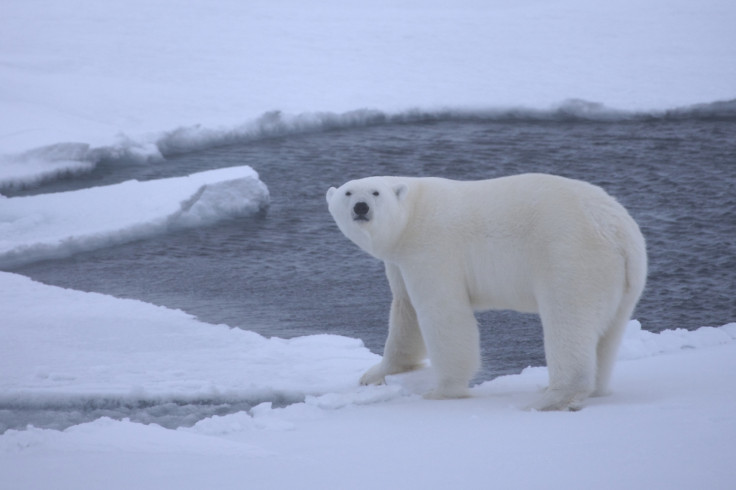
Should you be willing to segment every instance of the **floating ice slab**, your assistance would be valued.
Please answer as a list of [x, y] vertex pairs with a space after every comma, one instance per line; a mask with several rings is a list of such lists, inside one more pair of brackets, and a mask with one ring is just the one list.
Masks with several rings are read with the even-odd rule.
[[7, 198], [0, 196], [0, 266], [5, 268], [44, 259], [64, 257], [79, 252], [131, 241], [177, 228], [207, 225], [223, 219], [248, 216], [265, 209], [269, 201], [268, 189], [251, 167], [243, 166], [209, 171], [182, 177], [142, 182], [135, 181], [74, 191], [26, 197]]

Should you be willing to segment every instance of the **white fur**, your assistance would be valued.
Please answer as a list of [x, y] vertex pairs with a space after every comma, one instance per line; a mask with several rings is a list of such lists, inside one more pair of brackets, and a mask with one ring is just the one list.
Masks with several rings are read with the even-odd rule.
[[437, 388], [427, 396], [434, 398], [467, 397], [469, 381], [480, 366], [479, 334], [473, 311], [493, 309], [509, 309], [540, 314], [543, 323], [545, 350], [550, 380], [543, 398], [531, 408], [546, 410], [575, 410], [588, 395], [605, 393], [622, 333], [644, 288], [647, 266], [645, 243], [638, 226], [623, 207], [600, 188], [584, 182], [544, 174], [528, 174], [488, 180], [463, 182], [436, 178], [371, 177], [350, 182], [326, 192], [329, 210], [341, 231], [365, 251], [383, 261], [393, 296], [388, 336], [382, 361], [364, 374], [361, 384], [383, 383], [386, 375], [409, 371], [421, 365], [427, 354], [437, 375]]

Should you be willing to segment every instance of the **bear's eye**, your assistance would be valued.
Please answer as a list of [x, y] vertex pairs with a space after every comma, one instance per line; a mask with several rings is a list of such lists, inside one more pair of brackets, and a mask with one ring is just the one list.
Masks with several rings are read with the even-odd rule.
[[349, 197], [350, 196], [352, 195], [352, 192], [350, 191], [346, 191], [345, 195]]
[[379, 196], [380, 193], [378, 191], [375, 191], [372, 193], [374, 197], [375, 195], [376, 197]]

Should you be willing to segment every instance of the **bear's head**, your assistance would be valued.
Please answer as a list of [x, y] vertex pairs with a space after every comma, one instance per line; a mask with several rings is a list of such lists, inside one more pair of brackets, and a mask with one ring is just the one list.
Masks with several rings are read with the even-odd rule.
[[385, 259], [401, 235], [407, 222], [408, 214], [405, 202], [409, 190], [407, 184], [391, 177], [369, 177], [348, 182], [338, 188], [331, 187], [327, 192], [326, 197], [330, 213], [343, 234], [365, 251], [380, 259]]

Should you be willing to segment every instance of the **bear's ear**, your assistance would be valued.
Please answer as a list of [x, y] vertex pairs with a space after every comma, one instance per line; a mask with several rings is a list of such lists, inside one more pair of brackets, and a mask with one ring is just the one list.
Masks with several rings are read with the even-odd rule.
[[398, 184], [393, 187], [393, 190], [396, 196], [399, 201], [403, 200], [408, 192], [408, 187], [407, 185], [402, 183], [403, 184]]
[[332, 196], [333, 196], [337, 189], [334, 187], [330, 187], [327, 192], [326, 195], [326, 199], [329, 204], [330, 201]]

